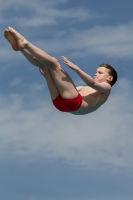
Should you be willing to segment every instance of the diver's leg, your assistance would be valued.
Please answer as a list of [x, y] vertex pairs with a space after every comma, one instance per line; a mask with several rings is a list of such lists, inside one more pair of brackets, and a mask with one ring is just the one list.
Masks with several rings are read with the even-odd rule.
[[49, 90], [51, 97], [51, 99], [52, 101], [57, 98], [60, 94], [60, 93], [56, 85], [50, 72], [47, 67], [44, 66], [43, 68], [39, 68], [40, 73], [45, 77]]
[[68, 99], [69, 98], [74, 98], [78, 96], [78, 93], [76, 88], [72, 80], [65, 70], [61, 67], [57, 59], [47, 54], [47, 53], [40, 49], [35, 46], [29, 42], [20, 34], [12, 28], [10, 26], [9, 30], [13, 35], [16, 39], [18, 44], [18, 47], [20, 50], [21, 51], [25, 49], [33, 55], [37, 60], [48, 68], [59, 91], [60, 95], [64, 98]]

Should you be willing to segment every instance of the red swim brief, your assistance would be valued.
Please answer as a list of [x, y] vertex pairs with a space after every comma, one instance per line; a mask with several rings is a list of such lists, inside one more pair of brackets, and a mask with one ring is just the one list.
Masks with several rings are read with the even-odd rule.
[[60, 96], [62, 95], [60, 95], [55, 99], [53, 101], [54, 106], [59, 110], [63, 112], [71, 112], [75, 111], [81, 106], [82, 102], [82, 97], [79, 93], [78, 96], [76, 98], [70, 99], [65, 99]]

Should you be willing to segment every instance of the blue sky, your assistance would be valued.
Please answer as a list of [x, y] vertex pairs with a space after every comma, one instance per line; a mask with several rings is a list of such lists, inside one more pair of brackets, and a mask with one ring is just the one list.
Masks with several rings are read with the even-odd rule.
[[[132, 133], [133, 125], [133, 97], [132, 88], [133, 82], [132, 78], [133, 70], [133, 14], [132, 10], [133, 4], [131, 0], [112, 1], [104, 0], [99, 1], [93, 0], [36, 0], [31, 1], [0, 0], [0, 7], [0, 82], [1, 86], [0, 97], [0, 199], [5, 200], [70, 200], [133, 200], [133, 137]], [[11, 26], [20, 32], [31, 42], [57, 58], [65, 69], [73, 79], [76, 85], [80, 85], [84, 84], [76, 74], [65, 66], [60, 59], [62, 54], [80, 67], [86, 72], [92, 76], [100, 63], [109, 63], [117, 70], [119, 77], [118, 81], [112, 90], [109, 100], [98, 110], [91, 114], [83, 116], [74, 116], [67, 113], [61, 113], [54, 108], [50, 100], [49, 92], [44, 79], [39, 73], [37, 68], [31, 65], [23, 56], [20, 52], [14, 52], [3, 36], [3, 31], [7, 26]]]

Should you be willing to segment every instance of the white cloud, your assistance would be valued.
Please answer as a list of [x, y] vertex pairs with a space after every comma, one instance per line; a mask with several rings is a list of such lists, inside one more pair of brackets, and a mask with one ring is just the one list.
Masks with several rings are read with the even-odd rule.
[[[12, 22], [12, 21], [18, 25], [23, 27], [28, 26], [32, 26], [34, 27], [42, 25], [54, 24], [58, 24], [58, 22], [62, 19], [75, 19], [78, 21], [82, 21], [99, 17], [99, 15], [85, 8], [65, 8], [67, 7], [60, 9], [59, 7], [67, 2], [66, 0], [62, 1], [61, 0], [49, 1], [44, 1], [40, 0], [36, 1], [35, 0], [31, 2], [25, 0], [23, 1], [14, 1], [16, 0], [10, 1], [8, 0], [5, 4], [0, 3], [1, 8], [0, 6], [1, 16], [0, 23]], [[10, 16], [8, 18], [8, 14], [9, 12]], [[5, 15], [7, 16], [5, 19]]]
[[[90, 198], [93, 200], [113, 200], [111, 199], [116, 200], [126, 200], [124, 199], [128, 200], [132, 200], [132, 196], [130, 195], [114, 195], [116, 196], [112, 195], [110, 196], [100, 197], [96, 198], [98, 197], [94, 198], [96, 197], [92, 198], [94, 197]], [[103, 194], [103, 196], [104, 196], [104, 195]]]
[[23, 78], [15, 78], [12, 82], [11, 80], [10, 86], [13, 87], [20, 85], [23, 81]]
[[[43, 43], [45, 43], [45, 48], [49, 50], [49, 52], [56, 52], [57, 50], [57, 45], [58, 47], [58, 52], [61, 53], [66, 51], [70, 53], [66, 53], [71, 56], [82, 57], [89, 55], [102, 55], [107, 56], [113, 58], [119, 58], [123, 59], [132, 58], [133, 46], [133, 34], [132, 36], [133, 28], [133, 23], [129, 23], [129, 24], [120, 25], [116, 26], [97, 26], [87, 30], [83, 30], [71, 29], [69, 31], [69, 38], [67, 31], [58, 36], [59, 35], [56, 35], [56, 39], [49, 39], [52, 41], [46, 40], [43, 41], [45, 42], [39, 41], [38, 44], [43, 47]], [[51, 44], [53, 45], [49, 45], [49, 43]]]
[[28, 91], [30, 91], [30, 93], [33, 92], [35, 93], [35, 91], [38, 92], [36, 91], [41, 91], [46, 89], [46, 85], [47, 86], [45, 82], [44, 83], [43, 85], [38, 83], [34, 83], [30, 84], [24, 82], [24, 78], [16, 78], [10, 82], [9, 86], [14, 87], [18, 88], [16, 87], [22, 88], [26, 90], [25, 93]]
[[133, 23], [129, 23], [129, 24], [115, 26], [97, 26], [89, 29], [83, 30], [71, 29], [70, 27], [69, 32], [67, 31], [62, 31], [56, 32], [56, 36], [55, 38], [55, 33], [50, 39], [46, 38], [40, 39], [35, 38], [34, 43], [35, 44], [41, 48], [44, 49], [51, 54], [57, 54], [61, 55], [65, 53], [66, 54], [71, 58], [72, 57], [84, 57], [94, 55], [106, 56], [111, 58], [118, 59], [132, 59], [133, 45], [133, 34], [132, 36], [133, 28]]
[[[91, 198], [90, 196], [91, 200], [113, 200], [111, 199], [116, 200], [126, 200], [124, 199], [128, 200], [132, 200], [132, 196], [130, 195], [125, 195], [119, 196], [121, 195], [114, 195], [116, 196], [112, 195], [107, 195], [104, 193], [105, 194], [98, 197], [99, 198], [91, 196]], [[19, 198], [21, 197], [17, 197], [21, 200], [23, 200], [23, 199], [28, 200], [38, 200], [38, 196], [37, 198], [35, 197], [28, 197], [28, 198], [24, 196], [23, 195], [22, 199]], [[69, 196], [69, 200], [81, 200], [81, 196], [77, 197], [76, 198], [74, 197], [70, 197]], [[66, 200], [68, 199], [68, 197], [64, 196], [63, 199]], [[60, 200], [63, 198], [61, 197], [57, 197], [58, 200]], [[55, 200], [55, 196], [54, 198], [50, 198], [50, 200]], [[87, 200], [87, 198], [82, 197], [83, 200]]]
[[[0, 125], [1, 129], [0, 134], [1, 159], [3, 158], [4, 152], [11, 156], [17, 156], [18, 158], [22, 157], [30, 159], [46, 158], [50, 159], [63, 158], [69, 163], [73, 163], [85, 166], [88, 168], [95, 168], [100, 165], [103, 168], [117, 169], [122, 168], [133, 168], [133, 162], [132, 156], [133, 146], [133, 138], [132, 131], [133, 125], [132, 121], [133, 115], [133, 109], [132, 96], [130, 93], [132, 87], [130, 82], [124, 79], [122, 79], [117, 86], [117, 88], [105, 105], [104, 105], [97, 111], [91, 114], [83, 116], [74, 116], [69, 114], [56, 111], [51, 102], [36, 96], [36, 92], [34, 95], [29, 93], [29, 97], [25, 97], [21, 95], [7, 95], [6, 97], [0, 96]], [[126, 85], [126, 90], [123, 89], [123, 85]], [[28, 98], [28, 102], [24, 102], [26, 98]]]
[[[2, 14], [1, 19], [7, 20], [8, 26], [12, 20], [16, 22], [18, 27], [18, 31], [24, 30], [22, 32], [26, 38], [31, 41], [36, 45], [47, 51], [51, 54], [58, 54], [62, 55], [62, 52], [67, 54], [70, 58], [75, 56], [76, 57], [81, 57], [95, 55], [102, 55], [107, 56], [113, 58], [128, 59], [132, 59], [133, 45], [133, 22], [125, 24], [121, 24], [116, 26], [95, 26], [92, 28], [81, 29], [77, 28], [73, 28], [72, 21], [76, 19], [76, 22], [83, 20], [99, 17], [99, 15], [85, 8], [66, 8], [62, 11], [58, 6], [61, 2], [64, 4], [68, 1], [42, 1], [31, 3], [25, 0], [16, 2], [15, 0], [11, 1], [8, 0], [7, 3], [0, 3], [1, 14], [2, 13], [9, 13], [4, 11], [13, 8], [17, 11], [15, 12], [21, 13], [20, 9], [24, 8], [27, 9], [25, 14], [22, 13], [19, 17], [15, 14], [5, 18], [3, 14]], [[43, 28], [35, 29], [34, 35], [32, 35], [30, 30], [28, 27], [31, 26], [38, 26], [46, 24], [53, 24], [60, 23], [60, 18], [63, 22], [63, 20], [69, 20], [70, 24], [69, 29], [65, 29], [61, 28], [57, 29], [54, 27], [50, 30], [48, 39], [46, 35], [42, 37]], [[8, 58], [12, 60], [21, 58], [20, 56], [16, 57], [14, 52], [9, 49], [9, 45], [6, 41], [1, 38], [0, 43], [1, 48], [0, 49], [1, 59], [5, 59], [8, 53]], [[25, 26], [27, 26], [25, 29], [21, 29]], [[63, 23], [65, 28], [65, 21]]]

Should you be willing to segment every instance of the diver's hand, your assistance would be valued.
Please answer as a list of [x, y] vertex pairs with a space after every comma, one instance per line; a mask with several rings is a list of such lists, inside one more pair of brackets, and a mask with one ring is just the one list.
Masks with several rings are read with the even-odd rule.
[[65, 57], [63, 56], [61, 56], [62, 59], [64, 63], [65, 64], [71, 68], [73, 70], [77, 70], [79, 68]]

